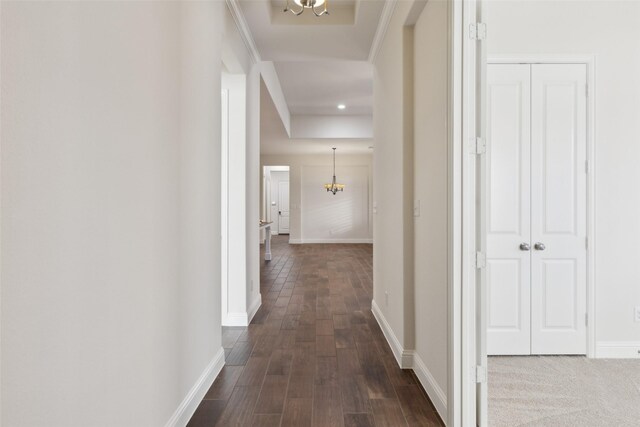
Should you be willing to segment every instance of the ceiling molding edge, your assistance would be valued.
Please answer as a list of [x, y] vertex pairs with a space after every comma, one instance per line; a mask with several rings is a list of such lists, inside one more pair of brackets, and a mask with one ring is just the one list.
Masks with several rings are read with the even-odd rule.
[[249, 27], [244, 16], [239, 4], [239, 0], [226, 0], [226, 3], [233, 18], [244, 42], [249, 52], [251, 60], [255, 64], [261, 61], [260, 53], [258, 51]]
[[379, 52], [392, 16], [396, 6], [397, 0], [386, 0], [381, 14], [371, 47], [368, 59], [370, 63], [374, 62]]

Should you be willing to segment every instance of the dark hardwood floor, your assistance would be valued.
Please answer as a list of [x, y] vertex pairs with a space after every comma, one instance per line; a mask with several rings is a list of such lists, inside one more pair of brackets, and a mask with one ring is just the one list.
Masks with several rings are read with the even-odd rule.
[[261, 288], [263, 304], [248, 328], [223, 328], [223, 344], [226, 355], [226, 365], [191, 419], [189, 426], [313, 426], [320, 427], [343, 426], [443, 426], [433, 406], [411, 371], [400, 369], [370, 309], [372, 296], [372, 246], [361, 244], [319, 245], [288, 245], [288, 236], [274, 236], [272, 243], [273, 261], [261, 263]]

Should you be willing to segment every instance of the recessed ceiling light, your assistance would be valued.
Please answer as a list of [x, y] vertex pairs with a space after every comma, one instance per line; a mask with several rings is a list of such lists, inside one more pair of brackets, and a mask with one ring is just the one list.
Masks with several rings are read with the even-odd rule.
[[342, 110], [346, 109], [346, 105], [344, 104], [338, 104], [337, 107], [338, 109]]

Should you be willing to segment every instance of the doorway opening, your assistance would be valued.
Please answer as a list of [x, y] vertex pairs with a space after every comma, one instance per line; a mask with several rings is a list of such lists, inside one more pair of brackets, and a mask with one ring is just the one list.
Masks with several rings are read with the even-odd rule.
[[265, 221], [271, 224], [271, 235], [290, 235], [290, 171], [289, 166], [263, 166], [263, 200], [262, 207], [263, 217]]

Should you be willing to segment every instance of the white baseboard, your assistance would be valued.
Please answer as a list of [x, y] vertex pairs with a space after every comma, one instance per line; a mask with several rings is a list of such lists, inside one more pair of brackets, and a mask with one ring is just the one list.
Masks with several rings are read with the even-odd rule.
[[447, 397], [446, 395], [417, 353], [413, 350], [405, 350], [393, 331], [376, 302], [372, 299], [372, 312], [382, 330], [385, 337], [390, 346], [398, 364], [403, 369], [413, 369], [421, 384], [436, 408], [437, 412], [446, 424], [447, 416]]
[[627, 341], [619, 342], [601, 341], [596, 343], [596, 358], [621, 358], [636, 359], [640, 358], [640, 342]]
[[418, 354], [414, 350], [413, 355], [413, 369], [421, 384], [427, 393], [443, 421], [447, 424], [447, 396], [439, 385]]
[[250, 308], [249, 306], [248, 312], [233, 312], [227, 313], [226, 317], [222, 320], [222, 326], [239, 326], [244, 327], [248, 326], [260, 307], [261, 305], [261, 295], [259, 294]]
[[412, 355], [410, 351], [405, 351], [383, 314], [376, 302], [372, 299], [372, 312], [383, 332], [390, 346], [398, 364], [403, 369], [407, 369], [412, 367]]
[[195, 383], [167, 423], [164, 427], [182, 427], [186, 426], [197, 408], [225, 364], [224, 348], [220, 349]]
[[222, 322], [222, 326], [241, 326], [246, 327], [249, 323], [248, 317], [248, 313], [238, 312], [229, 312], [225, 317]]
[[290, 239], [289, 242], [291, 244], [373, 244], [373, 239]]
[[258, 295], [253, 304], [251, 307], [249, 307], [247, 322], [247, 326], [250, 323], [260, 307], [262, 302], [261, 298], [261, 294], [258, 294]]

